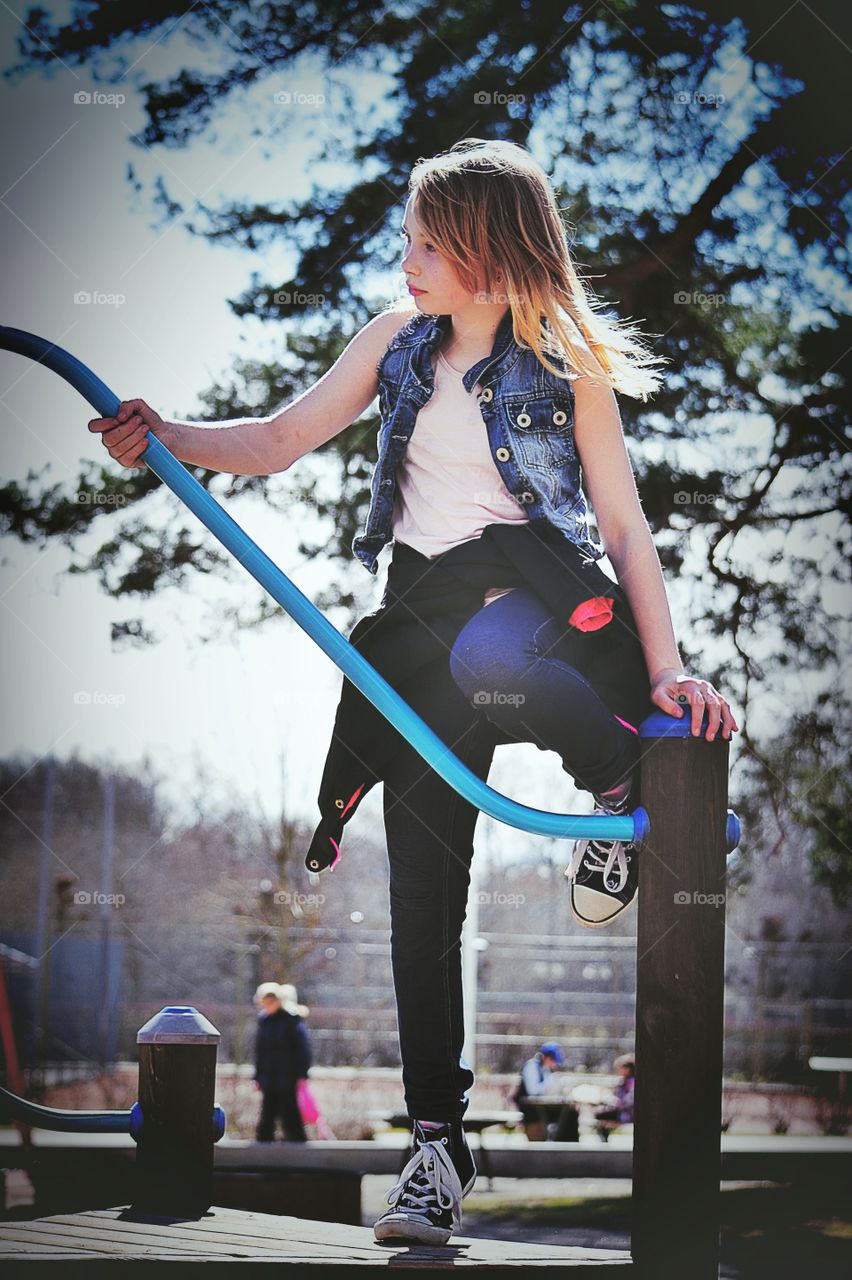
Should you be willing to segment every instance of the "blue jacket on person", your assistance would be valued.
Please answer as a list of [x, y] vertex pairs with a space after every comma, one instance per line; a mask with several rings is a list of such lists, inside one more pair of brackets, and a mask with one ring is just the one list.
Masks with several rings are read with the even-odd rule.
[[285, 1088], [307, 1076], [311, 1065], [311, 1053], [306, 1027], [301, 1016], [289, 1012], [282, 1007], [273, 1013], [261, 1016], [258, 1022], [255, 1047], [255, 1078], [264, 1092]]

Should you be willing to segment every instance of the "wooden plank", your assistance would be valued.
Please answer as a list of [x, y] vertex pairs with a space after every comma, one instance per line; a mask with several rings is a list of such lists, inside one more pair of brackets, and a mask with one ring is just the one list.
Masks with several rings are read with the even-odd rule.
[[[155, 1246], [160, 1245], [170, 1250], [190, 1251], [196, 1249], [206, 1253], [217, 1253], [221, 1256], [236, 1250], [250, 1249], [256, 1252], [280, 1252], [285, 1237], [288, 1249], [333, 1259], [359, 1252], [365, 1257], [370, 1255], [350, 1242], [334, 1243], [306, 1231], [304, 1241], [300, 1241], [298, 1230], [285, 1232], [283, 1227], [276, 1235], [258, 1233], [257, 1228], [250, 1225], [241, 1230], [238, 1222], [230, 1222], [215, 1230], [205, 1218], [197, 1222], [185, 1221], [169, 1224], [162, 1222], [141, 1222], [126, 1218], [109, 1218], [95, 1214], [76, 1215], [60, 1215], [38, 1220], [42, 1230], [60, 1235], [66, 1231], [69, 1241], [86, 1236], [103, 1244], [132, 1243]], [[297, 1225], [304, 1220], [287, 1218], [279, 1221]]]
[[473, 1267], [502, 1273], [505, 1268], [561, 1266], [601, 1278], [632, 1264], [625, 1251], [585, 1249], [454, 1237], [448, 1246], [438, 1247], [376, 1242], [370, 1229], [216, 1208], [199, 1220], [169, 1222], [124, 1220], [124, 1207], [24, 1222], [0, 1223], [0, 1251], [4, 1260], [33, 1258], [95, 1262], [154, 1260], [174, 1263], [203, 1260], [210, 1265], [281, 1261], [300, 1268], [346, 1266], [348, 1279], [353, 1280], [361, 1267], [414, 1266], [421, 1272]]

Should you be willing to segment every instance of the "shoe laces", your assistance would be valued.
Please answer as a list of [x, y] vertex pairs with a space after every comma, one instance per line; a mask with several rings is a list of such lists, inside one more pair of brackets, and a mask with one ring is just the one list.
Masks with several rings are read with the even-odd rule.
[[[604, 889], [611, 893], [620, 893], [627, 883], [628, 873], [626, 850], [628, 846], [623, 840], [606, 840], [590, 838], [578, 841], [570, 864], [565, 875], [573, 880], [582, 868], [590, 873], [601, 873]], [[623, 816], [626, 805], [611, 808], [603, 802], [596, 801], [594, 811], [595, 815]], [[617, 868], [617, 883], [613, 884], [608, 880], [614, 868]]]
[[391, 1206], [410, 1207], [421, 1211], [437, 1208], [442, 1210], [451, 1209], [455, 1226], [460, 1225], [460, 1209], [462, 1194], [460, 1178], [444, 1145], [439, 1142], [424, 1142], [419, 1145], [401, 1173], [398, 1181], [387, 1194], [387, 1201]]

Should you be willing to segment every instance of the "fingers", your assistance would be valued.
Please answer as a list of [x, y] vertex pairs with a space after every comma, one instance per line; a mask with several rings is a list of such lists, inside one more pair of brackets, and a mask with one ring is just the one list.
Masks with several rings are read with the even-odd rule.
[[666, 691], [665, 687], [659, 687], [653, 692], [652, 699], [659, 708], [669, 714], [679, 718], [683, 717], [684, 709], [680, 702]]
[[[144, 466], [139, 460], [147, 448], [147, 437], [152, 425], [146, 419], [146, 414], [150, 417], [151, 411], [143, 400], [136, 400], [121, 403], [115, 417], [111, 418], [96, 418], [89, 422], [89, 431], [102, 433], [102, 441], [112, 458], [127, 467]], [[131, 406], [141, 406], [142, 410], [134, 410]]]
[[726, 699], [707, 681], [689, 678], [678, 683], [684, 687], [679, 697], [687, 701], [691, 710], [691, 732], [693, 736], [699, 736], [706, 709], [707, 720], [706, 740], [714, 741], [721, 725], [722, 737], [729, 740], [733, 731], [739, 728]]

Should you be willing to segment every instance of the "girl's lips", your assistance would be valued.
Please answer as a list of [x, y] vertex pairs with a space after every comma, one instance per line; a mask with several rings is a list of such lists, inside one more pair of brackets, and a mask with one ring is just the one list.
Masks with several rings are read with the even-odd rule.
[[409, 292], [413, 295], [420, 295], [426, 292], [425, 290], [418, 289], [410, 285], [408, 287]]

